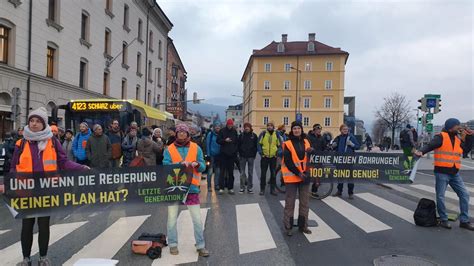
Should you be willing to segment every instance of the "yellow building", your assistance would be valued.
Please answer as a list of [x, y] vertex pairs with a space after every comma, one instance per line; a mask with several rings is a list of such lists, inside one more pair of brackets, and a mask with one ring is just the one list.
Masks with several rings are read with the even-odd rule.
[[273, 41], [261, 50], [254, 50], [250, 57], [242, 78], [243, 86], [243, 118], [244, 122], [249, 122], [257, 129], [264, 129], [268, 121], [274, 122], [276, 127], [281, 124], [290, 125], [296, 118], [296, 113], [301, 113], [305, 133], [312, 128], [313, 124], [320, 123], [323, 127], [323, 131], [329, 131], [334, 135], [339, 133], [339, 126], [344, 122], [344, 80], [345, 66], [349, 53], [316, 41], [314, 33], [309, 33], [308, 41], [288, 42], [287, 35], [283, 33], [281, 42]]

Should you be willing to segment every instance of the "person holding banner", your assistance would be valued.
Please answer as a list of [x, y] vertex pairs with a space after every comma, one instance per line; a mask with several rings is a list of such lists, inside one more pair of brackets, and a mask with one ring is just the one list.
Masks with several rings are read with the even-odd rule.
[[[181, 164], [187, 167], [191, 167], [193, 178], [186, 199], [185, 203], [190, 213], [194, 228], [194, 235], [196, 243], [196, 248], [199, 256], [205, 257], [209, 257], [209, 251], [205, 248], [205, 244], [203, 226], [201, 218], [200, 201], [199, 196], [200, 188], [201, 174], [206, 168], [202, 150], [196, 143], [192, 142], [188, 126], [185, 124], [180, 124], [176, 126], [176, 140], [165, 149], [164, 156], [163, 165]], [[167, 226], [168, 242], [170, 249], [170, 255], [179, 255], [178, 244], [177, 219], [179, 210], [179, 205], [175, 204], [168, 207], [168, 215]]]
[[446, 120], [443, 131], [434, 137], [431, 142], [424, 146], [420, 151], [416, 151], [415, 155], [420, 157], [434, 150], [434, 172], [436, 179], [435, 185], [436, 191], [437, 210], [440, 217], [440, 226], [447, 229], [451, 229], [446, 211], [445, 202], [445, 194], [448, 184], [450, 185], [459, 197], [460, 205], [460, 227], [474, 232], [474, 227], [469, 220], [469, 202], [470, 198], [469, 193], [459, 173], [461, 166], [461, 157], [464, 150], [471, 150], [473, 143], [473, 138], [474, 132], [466, 128], [461, 128], [459, 119], [451, 118]]
[[294, 222], [294, 212], [296, 196], [297, 192], [299, 195], [299, 207], [298, 226], [301, 233], [308, 234], [313, 233], [308, 228], [309, 200], [309, 194], [310, 178], [306, 172], [306, 167], [308, 160], [307, 152], [311, 149], [310, 143], [306, 138], [306, 136], [303, 131], [303, 127], [300, 121], [294, 121], [291, 125], [291, 131], [289, 135], [289, 140], [284, 142], [284, 147], [282, 165], [281, 169], [286, 188], [286, 196], [285, 201], [284, 216], [283, 220], [287, 235], [292, 237], [292, 229]]
[[[332, 148], [339, 153], [353, 153], [361, 147], [359, 143], [353, 134], [349, 133], [349, 129], [347, 125], [343, 124], [340, 127], [340, 135], [335, 138], [332, 144]], [[353, 195], [354, 191], [354, 183], [348, 183], [348, 191], [349, 199], [354, 199]], [[333, 194], [334, 197], [338, 197], [342, 196], [343, 188], [343, 183], [338, 183], [337, 192]]]
[[[24, 129], [24, 140], [17, 140], [11, 164], [10, 172], [28, 173], [43, 172], [61, 170], [88, 170], [89, 166], [84, 166], [69, 160], [61, 147], [60, 141], [54, 137], [50, 127], [46, 122], [48, 118], [47, 111], [43, 106], [29, 113], [28, 124]], [[24, 266], [32, 265], [30, 258], [33, 240], [33, 229], [36, 219], [38, 224], [38, 237], [40, 257], [37, 265], [44, 266], [52, 265], [47, 257], [50, 229], [50, 217], [27, 218], [22, 220], [21, 243], [24, 260], [17, 265]]]

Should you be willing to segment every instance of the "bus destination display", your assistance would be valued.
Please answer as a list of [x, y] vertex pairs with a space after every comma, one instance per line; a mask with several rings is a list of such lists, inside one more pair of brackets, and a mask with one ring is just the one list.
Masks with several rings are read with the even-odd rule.
[[126, 107], [125, 103], [119, 102], [74, 102], [72, 103], [71, 104], [71, 110], [76, 111], [86, 112], [89, 111], [120, 111], [124, 110]]

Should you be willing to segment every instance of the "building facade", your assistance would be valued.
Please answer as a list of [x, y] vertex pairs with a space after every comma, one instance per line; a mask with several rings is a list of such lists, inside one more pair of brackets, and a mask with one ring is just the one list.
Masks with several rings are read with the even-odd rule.
[[187, 73], [177, 51], [172, 39], [168, 37], [167, 47], [167, 62], [166, 85], [166, 111], [172, 113], [176, 119], [182, 120], [186, 120], [186, 114], [187, 104], [186, 106], [187, 94], [185, 86], [187, 78]]
[[244, 101], [243, 106], [243, 121], [252, 123], [256, 128], [265, 128], [266, 122], [273, 121], [276, 125], [281, 124], [289, 125], [297, 118], [297, 113], [301, 113], [301, 119], [305, 131], [311, 130], [312, 125], [318, 123], [327, 131], [337, 135], [339, 126], [343, 123], [344, 113], [344, 81], [345, 67], [349, 54], [339, 48], [332, 47], [317, 41], [314, 33], [309, 33], [307, 41], [288, 42], [287, 35], [283, 33], [281, 42], [272, 42], [262, 49], [253, 51], [242, 77]]
[[234, 121], [234, 125], [237, 130], [239, 131], [243, 131], [243, 104], [239, 104], [237, 105], [230, 105], [226, 110], [226, 120], [231, 119]]
[[[50, 112], [55, 106], [64, 104], [73, 99], [96, 98], [139, 99], [152, 107], [161, 101], [165, 92], [161, 87], [165, 80], [167, 36], [173, 25], [160, 8], [153, 0], [103, 0], [97, 1], [79, 0], [75, 1], [53, 0], [0, 0], [0, 116], [11, 111], [13, 103], [17, 105], [18, 114], [13, 120], [16, 125], [24, 125], [30, 110], [45, 105]], [[19, 96], [13, 95], [14, 88], [20, 91]]]

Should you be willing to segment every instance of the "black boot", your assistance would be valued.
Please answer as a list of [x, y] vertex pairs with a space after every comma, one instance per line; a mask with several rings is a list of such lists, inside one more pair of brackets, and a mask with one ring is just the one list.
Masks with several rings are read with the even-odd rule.
[[298, 218], [298, 223], [299, 231], [305, 234], [310, 234], [312, 233], [311, 230], [308, 229], [307, 222], [306, 218], [300, 215]]
[[294, 218], [292, 217], [290, 217], [289, 220], [290, 227], [289, 228], [285, 226], [286, 231], [287, 235], [288, 236], [292, 236], [292, 228], [294, 224]]
[[270, 185], [270, 194], [274, 196], [277, 196], [277, 193], [275, 191], [275, 185]]

